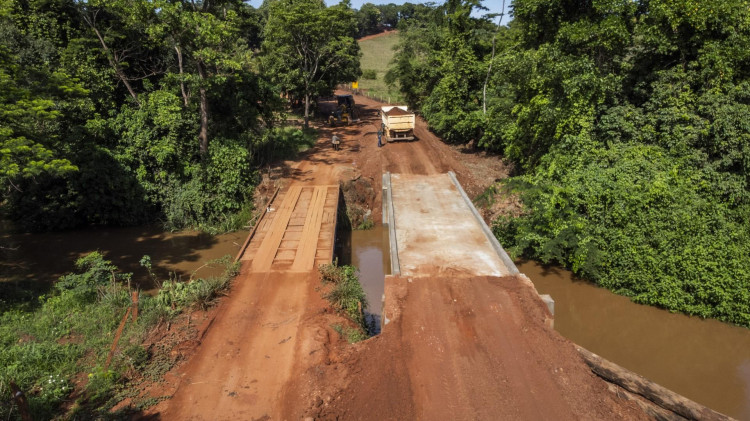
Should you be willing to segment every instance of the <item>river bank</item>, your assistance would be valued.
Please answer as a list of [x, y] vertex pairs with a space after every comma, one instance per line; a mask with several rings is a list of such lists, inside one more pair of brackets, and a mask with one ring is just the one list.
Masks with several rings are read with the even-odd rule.
[[734, 326], [715, 320], [688, 316], [632, 302], [628, 297], [620, 296], [576, 277], [570, 272], [558, 267], [548, 266], [532, 261], [517, 262], [518, 269], [530, 278], [540, 294], [550, 294], [555, 301], [555, 329], [573, 342], [661, 385], [722, 413], [741, 420], [750, 420], [750, 329]]
[[204, 266], [205, 262], [228, 255], [234, 257], [248, 234], [246, 229], [218, 235], [211, 235], [196, 231], [169, 232], [154, 226], [118, 228], [97, 228], [41, 233], [12, 233], [6, 225], [0, 234], [0, 241], [5, 247], [0, 265], [0, 282], [21, 284], [34, 291], [42, 292], [49, 288], [60, 276], [73, 270], [76, 259], [93, 251], [101, 251], [106, 259], [126, 273], [133, 273], [133, 282], [144, 290], [153, 292], [156, 286], [146, 270], [139, 263], [144, 254], [150, 256], [154, 272], [160, 280], [169, 279], [172, 274], [180, 279], [186, 280], [197, 270], [196, 276], [214, 276], [222, 270]]

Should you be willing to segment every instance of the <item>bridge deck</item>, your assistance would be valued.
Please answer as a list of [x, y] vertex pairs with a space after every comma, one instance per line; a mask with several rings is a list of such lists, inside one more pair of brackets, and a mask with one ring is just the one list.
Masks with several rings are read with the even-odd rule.
[[264, 272], [279, 270], [298, 272], [307, 272], [324, 263], [330, 263], [332, 259], [339, 191], [338, 185], [312, 186], [292, 185], [282, 197], [277, 197], [271, 206], [271, 210], [262, 221], [241, 259], [245, 261], [252, 261], [251, 267], [253, 272]]
[[502, 276], [510, 274], [513, 270], [509, 269], [498, 254], [456, 186], [448, 174], [431, 175], [391, 174], [391, 186], [395, 224], [396, 244], [401, 274], [410, 276], [433, 275], [437, 272], [470, 275]]

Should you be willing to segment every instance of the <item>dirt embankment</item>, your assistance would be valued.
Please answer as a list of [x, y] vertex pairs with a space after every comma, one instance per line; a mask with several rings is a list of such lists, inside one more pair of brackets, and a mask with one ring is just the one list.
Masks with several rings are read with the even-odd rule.
[[357, 41], [363, 41], [376, 38], [387, 35], [392, 34], [397, 34], [399, 30], [385, 30], [385, 31], [375, 34], [365, 36], [358, 39]]
[[391, 321], [380, 336], [348, 348], [339, 364], [310, 366], [285, 394], [285, 401], [300, 403], [286, 406], [283, 418], [346, 419], [377, 420], [392, 419], [648, 419], [633, 403], [622, 400], [608, 390], [607, 385], [583, 364], [572, 344], [547, 326], [549, 313], [536, 296], [536, 292], [526, 277], [457, 277], [388, 278], [386, 312]]

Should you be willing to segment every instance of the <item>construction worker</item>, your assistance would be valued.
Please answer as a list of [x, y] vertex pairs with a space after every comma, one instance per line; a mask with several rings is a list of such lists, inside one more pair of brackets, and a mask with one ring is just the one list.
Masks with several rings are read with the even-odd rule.
[[377, 133], [378, 141], [378, 147], [382, 147], [382, 140], [383, 130], [383, 126], [382, 123]]
[[332, 144], [334, 150], [339, 150], [340, 140], [339, 136], [333, 135], [331, 140]]

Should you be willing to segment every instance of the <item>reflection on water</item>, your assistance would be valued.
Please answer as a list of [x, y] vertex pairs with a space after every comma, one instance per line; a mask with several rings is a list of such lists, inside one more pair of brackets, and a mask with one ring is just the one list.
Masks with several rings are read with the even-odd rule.
[[535, 262], [520, 262], [517, 267], [532, 280], [540, 294], [550, 294], [555, 301], [555, 329], [577, 344], [676, 392], [725, 414], [743, 420], [750, 420], [750, 329], [733, 326], [713, 320], [704, 320], [633, 303], [627, 297], [619, 296], [589, 283], [575, 279], [570, 272], [559, 268], [543, 266]]
[[360, 273], [359, 278], [367, 296], [368, 307], [365, 313], [369, 325], [373, 327], [373, 333], [378, 334], [380, 330], [380, 322], [382, 311], [382, 297], [384, 293], [384, 276], [390, 272], [390, 263], [388, 247], [388, 230], [381, 226], [377, 226], [369, 230], [357, 230], [351, 232], [351, 249], [350, 262], [341, 262], [351, 264], [357, 267]]
[[63, 274], [74, 270], [75, 259], [98, 249], [122, 271], [134, 273], [133, 281], [146, 290], [153, 289], [151, 280], [144, 268], [140, 267], [139, 261], [145, 255], [149, 255], [158, 279], [165, 280], [172, 274], [186, 280], [195, 270], [198, 277], [214, 276], [222, 271], [219, 267], [203, 267], [207, 261], [227, 255], [235, 256], [249, 232], [241, 231], [215, 236], [197, 232], [185, 232], [173, 233], [165, 232], [156, 227], [132, 227], [128, 228], [101, 228], [47, 233], [11, 234], [5, 230], [0, 235], [0, 242], [5, 247], [0, 267], [0, 282], [30, 282], [41, 286], [36, 290], [43, 290]]

